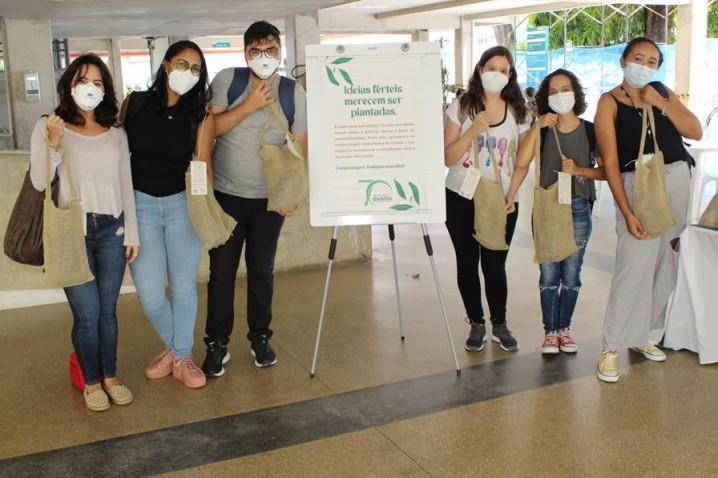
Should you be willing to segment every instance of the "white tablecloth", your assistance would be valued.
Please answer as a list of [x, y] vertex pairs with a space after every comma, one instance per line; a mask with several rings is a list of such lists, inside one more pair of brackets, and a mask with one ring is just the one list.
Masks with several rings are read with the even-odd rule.
[[681, 246], [677, 285], [668, 309], [664, 345], [674, 349], [687, 349], [698, 353], [700, 364], [718, 363], [718, 231], [689, 225], [680, 237]]

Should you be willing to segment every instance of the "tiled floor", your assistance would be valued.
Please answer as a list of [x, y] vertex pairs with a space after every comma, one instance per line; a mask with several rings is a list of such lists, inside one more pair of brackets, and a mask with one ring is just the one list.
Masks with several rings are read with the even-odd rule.
[[[252, 364], [245, 336], [245, 282], [237, 282], [237, 319], [227, 374], [200, 390], [186, 390], [172, 378], [148, 382], [141, 370], [162, 347], [133, 294], [120, 298], [120, 376], [135, 393], [136, 403], [98, 415], [85, 410], [80, 393], [70, 387], [66, 374], [71, 315], [66, 303], [0, 312], [0, 476], [83, 476], [95, 467], [107, 475], [133, 476], [166, 473], [188, 476], [717, 476], [718, 415], [713, 407], [718, 389], [718, 367], [699, 367], [694, 354], [673, 353], [666, 364], [647, 363], [627, 353], [621, 355], [624, 377], [616, 386], [599, 383], [593, 374], [610, 280], [615, 241], [612, 205], [605, 199], [601, 218], [596, 220], [584, 269], [582, 294], [576, 311], [574, 331], [581, 349], [576, 357], [541, 358], [542, 331], [537, 287], [538, 269], [533, 262], [526, 206], [509, 259], [509, 324], [522, 346], [513, 356], [488, 343], [485, 351], [473, 355], [462, 350], [468, 327], [456, 285], [453, 250], [444, 228], [438, 224], [430, 229], [454, 341], [464, 373], [456, 377], [431, 273], [418, 226], [397, 226], [397, 248], [406, 340], [400, 341], [389, 243], [385, 228], [375, 228], [372, 262], [339, 265], [334, 270], [316, 378], [308, 378], [326, 270], [278, 274], [276, 278], [274, 340], [280, 363], [271, 369], [257, 370]], [[195, 359], [203, 359], [201, 344], [206, 293], [201, 285]]]

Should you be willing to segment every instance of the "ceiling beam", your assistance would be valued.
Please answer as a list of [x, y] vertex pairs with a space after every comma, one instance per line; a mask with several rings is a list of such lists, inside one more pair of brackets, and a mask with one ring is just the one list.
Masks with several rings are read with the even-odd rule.
[[[522, 15], [530, 14], [554, 10], [560, 10], [578, 7], [586, 7], [592, 5], [589, 3], [576, 1], [566, 2], [551, 2], [523, 7], [492, 10], [480, 13], [469, 15], [462, 17], [466, 20], [476, 20], [487, 19], [496, 17]], [[601, 3], [597, 2], [593, 3], [597, 5]]]
[[390, 11], [375, 14], [375, 17], [380, 20], [401, 16], [422, 13], [426, 13], [439, 10], [443, 10], [460, 7], [482, 3], [490, 0], [449, 0], [426, 5], [406, 8]]

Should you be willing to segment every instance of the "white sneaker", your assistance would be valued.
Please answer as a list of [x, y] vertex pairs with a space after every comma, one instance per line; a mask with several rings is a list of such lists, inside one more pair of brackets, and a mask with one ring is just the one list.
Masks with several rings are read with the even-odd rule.
[[631, 349], [642, 354], [646, 358], [652, 361], [659, 362], [666, 361], [667, 357], [665, 353], [655, 345], [651, 345], [642, 348], [640, 347], [635, 347]]

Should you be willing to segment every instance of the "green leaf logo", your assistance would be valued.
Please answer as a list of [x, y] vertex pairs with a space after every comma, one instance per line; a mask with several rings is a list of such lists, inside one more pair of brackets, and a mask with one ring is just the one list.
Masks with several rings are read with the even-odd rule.
[[347, 84], [352, 85], [354, 84], [352, 79], [348, 71], [337, 66], [345, 64], [351, 61], [352, 57], [341, 57], [335, 59], [327, 64], [327, 58], [325, 58], [325, 68], [330, 82], [336, 86], [340, 86], [339, 75]]
[[347, 71], [344, 71], [346, 70], [340, 68], [339, 71], [344, 80], [351, 85], [353, 85], [352, 79], [351, 78]]
[[421, 203], [421, 200], [419, 190], [417, 186], [412, 182], [409, 182], [409, 185], [412, 192], [413, 197], [412, 198], [414, 202], [418, 205], [422, 204]]
[[395, 205], [391, 206], [391, 209], [399, 211], [405, 211], [413, 208], [413, 206], [409, 204], [397, 204], [399, 205]]
[[334, 74], [331, 69], [327, 66], [326, 67], [326, 71], [330, 82], [337, 86], [339, 86], [339, 83], [336, 78]]
[[397, 192], [402, 199], [407, 200], [407, 198], [403, 188], [399, 182], [395, 179], [394, 178], [394, 182]]

